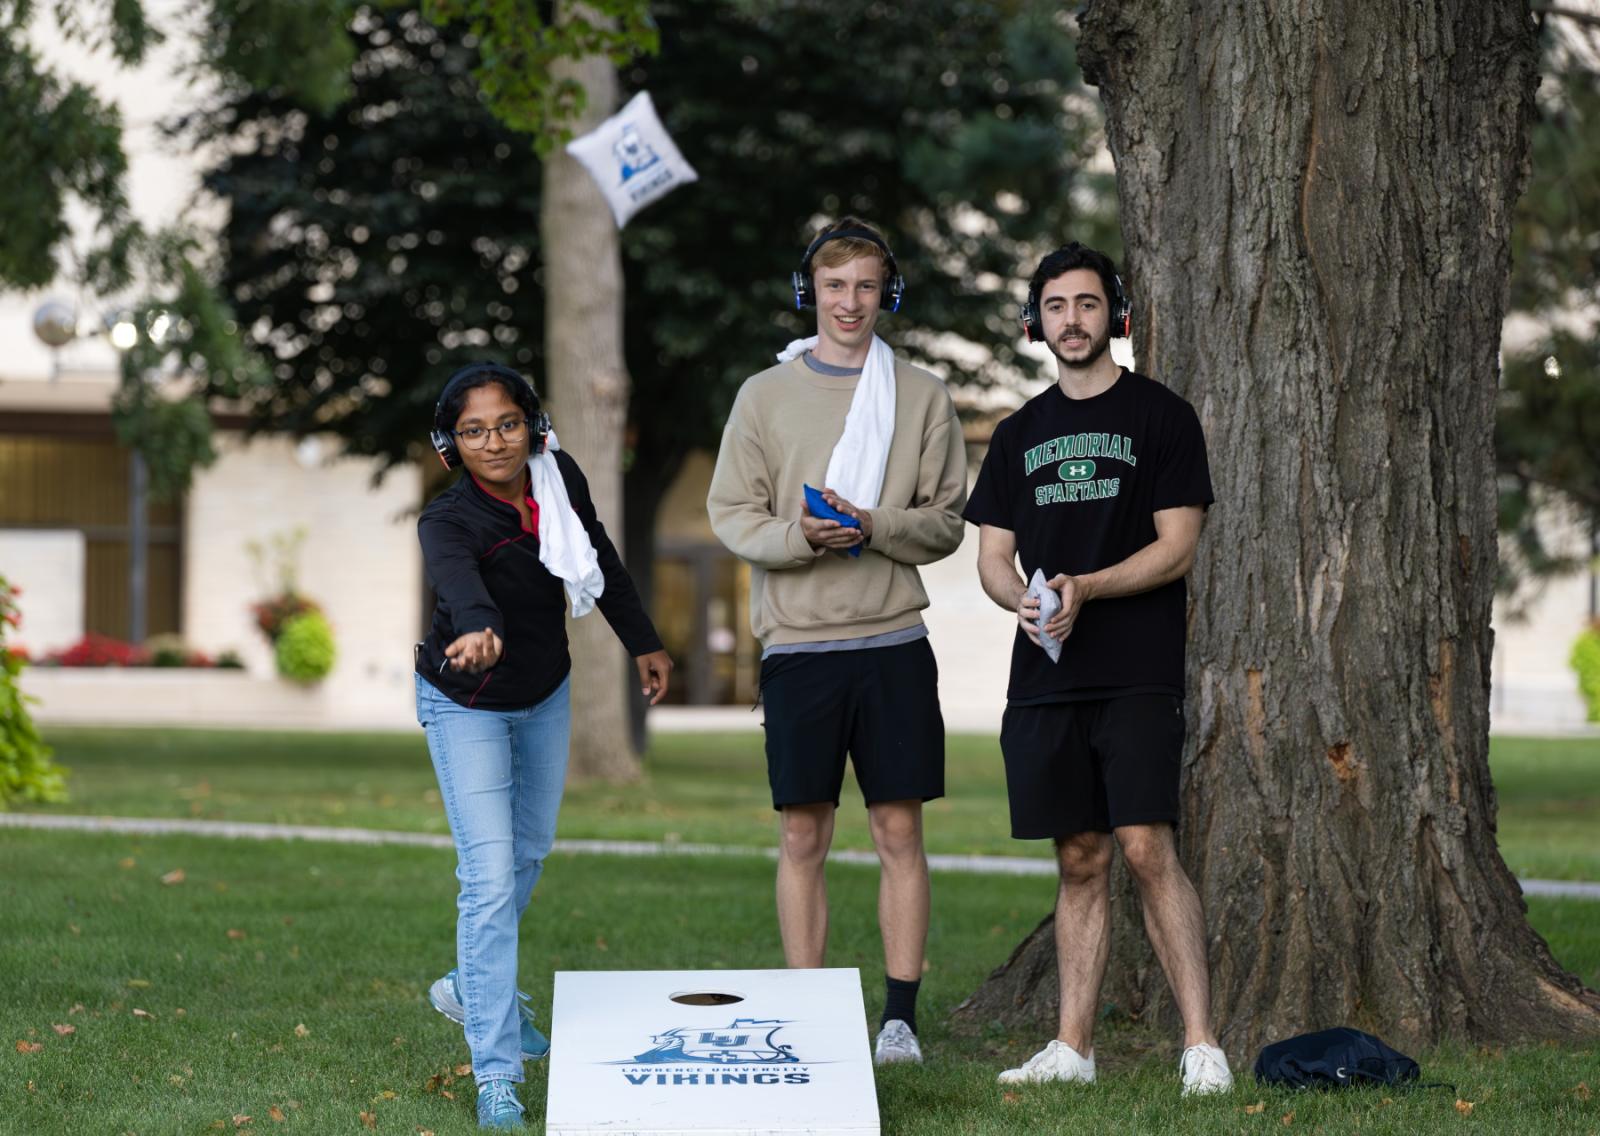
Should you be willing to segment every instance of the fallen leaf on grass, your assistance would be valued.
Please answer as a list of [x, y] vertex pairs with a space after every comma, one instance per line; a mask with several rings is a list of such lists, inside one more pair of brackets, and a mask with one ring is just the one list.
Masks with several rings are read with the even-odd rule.
[[454, 1094], [448, 1090], [442, 1089], [440, 1091], [440, 1095], [446, 1099], [452, 1100], [456, 1099]]
[[68, 1036], [76, 1033], [76, 1027], [68, 1024], [63, 1024], [55, 1023], [52, 1027], [59, 1036]]
[[1244, 1113], [1252, 1115], [1259, 1114], [1264, 1111], [1265, 1105], [1264, 1101], [1259, 1101], [1254, 1104], [1246, 1106], [1243, 1108]]
[[1013, 1104], [1020, 1100], [1020, 1095], [1013, 1091], [1007, 1091], [1002, 1094], [1002, 1103], [1007, 1104]]
[[235, 1128], [241, 1128], [251, 1123], [253, 1118], [248, 1114], [234, 1114], [232, 1120]]
[[225, 1121], [217, 1120], [208, 1125], [208, 1130], [221, 1131], [225, 1130], [227, 1126]]
[[26, 1040], [18, 1040], [15, 1045], [16, 1052], [25, 1054], [39, 1052], [44, 1048], [42, 1043], [34, 1042], [30, 1042]]
[[126, 980], [126, 986], [137, 988], [147, 988], [151, 986], [151, 982], [147, 980], [135, 978]]
[[438, 1092], [441, 1082], [439, 1075], [436, 1074], [429, 1077], [424, 1086], [424, 1092], [429, 1093]]
[[155, 1015], [150, 1012], [140, 1008], [134, 1008], [131, 1012], [134, 1017], [145, 1020], [155, 1020]]
[[608, 946], [603, 936], [597, 936], [594, 944], [595, 949], [604, 952], [609, 950]]
[[466, 1076], [472, 1074], [472, 1067], [470, 1063], [463, 1063], [455, 1066], [453, 1072], [458, 1076]]
[[382, 1090], [375, 1099], [392, 1100], [397, 1099], [397, 1093], [392, 1090]]
[[1474, 1106], [1474, 1102], [1457, 1099], [1455, 1102], [1455, 1107], [1459, 1114], [1466, 1117], [1472, 1113]]
[[376, 1115], [371, 1112], [363, 1111], [359, 1113], [361, 1122], [365, 1127], [372, 1130], [376, 1130]]
[[274, 1105], [269, 1108], [268, 1113], [269, 1118], [276, 1122], [281, 1123], [286, 1120], [285, 1114], [278, 1106]]
[[418, 1136], [436, 1136], [432, 1130], [421, 1128], [419, 1125], [416, 1129]]
[[1581, 1101], [1587, 1101], [1591, 1099], [1591, 1091], [1586, 1082], [1580, 1082], [1573, 1091], [1574, 1095]]
[[230, 940], [239, 941], [245, 939], [247, 936], [243, 930], [237, 929], [227, 929], [226, 934]]
[[74, 923], [69, 923], [68, 926], [70, 933], [76, 936], [81, 934], [81, 929]]
[[1388, 1106], [1393, 1104], [1393, 1098], [1383, 1097], [1380, 1101], [1380, 1106]]
[[310, 1030], [302, 1023], [295, 1026], [294, 1031], [296, 1037], [303, 1038], [309, 1036]]
[[182, 1017], [186, 1016], [186, 1010], [182, 1007], [177, 1007], [173, 1012], [176, 1017]]
[[75, 1003], [68, 1011], [69, 1016], [84, 1012], [86, 1008], [82, 1003]]
[[179, 868], [171, 871], [160, 877], [160, 882], [164, 885], [170, 886], [183, 883], [186, 878], [186, 873], [184, 869]]
[[1294, 1111], [1290, 1111], [1282, 1116], [1281, 1122], [1285, 1127], [1292, 1125], [1295, 1115]]

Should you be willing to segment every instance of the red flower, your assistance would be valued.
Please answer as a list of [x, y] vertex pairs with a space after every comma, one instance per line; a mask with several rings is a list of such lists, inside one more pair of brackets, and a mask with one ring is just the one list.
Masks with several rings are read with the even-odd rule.
[[82, 639], [57, 655], [54, 660], [64, 667], [91, 667], [112, 666], [133, 667], [149, 665], [149, 653], [143, 647], [90, 632]]

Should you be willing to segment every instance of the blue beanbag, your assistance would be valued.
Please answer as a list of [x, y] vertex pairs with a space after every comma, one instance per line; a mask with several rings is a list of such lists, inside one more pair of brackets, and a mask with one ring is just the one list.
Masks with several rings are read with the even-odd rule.
[[[809, 485], [803, 485], [806, 507], [811, 515], [820, 519], [834, 520], [844, 527], [861, 528], [858, 519], [834, 509], [826, 501], [821, 491]], [[848, 549], [850, 556], [859, 557], [863, 546], [858, 544]]]

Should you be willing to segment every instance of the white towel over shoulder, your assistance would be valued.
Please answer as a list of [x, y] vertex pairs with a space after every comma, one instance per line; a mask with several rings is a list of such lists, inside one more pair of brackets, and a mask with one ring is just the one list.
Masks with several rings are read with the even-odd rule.
[[529, 464], [532, 496], [539, 506], [538, 532], [540, 561], [548, 571], [562, 580], [575, 618], [589, 614], [604, 591], [604, 577], [599, 567], [597, 554], [581, 521], [573, 507], [554, 455], [560, 448], [556, 433], [550, 431], [544, 451], [532, 457]]
[[[855, 389], [842, 434], [830, 457], [824, 485], [858, 508], [871, 509], [879, 505], [894, 428], [896, 405], [895, 361], [892, 350], [881, 338], [874, 335], [862, 374]], [[813, 337], [792, 341], [778, 356], [780, 363], [791, 360], [816, 346], [819, 338]]]

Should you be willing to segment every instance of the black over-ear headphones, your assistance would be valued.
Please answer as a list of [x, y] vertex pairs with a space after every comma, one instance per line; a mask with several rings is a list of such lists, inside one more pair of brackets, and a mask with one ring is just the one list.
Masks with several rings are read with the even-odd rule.
[[[1131, 336], [1131, 304], [1119, 274], [1111, 273], [1112, 295], [1107, 298], [1111, 309], [1109, 323], [1110, 335], [1114, 338], [1127, 338]], [[1041, 313], [1039, 309], [1040, 292], [1047, 281], [1041, 281], [1037, 288], [1030, 286], [1028, 297], [1021, 310], [1021, 320], [1029, 342], [1042, 342], [1045, 338]], [[1060, 252], [1079, 251], [1091, 251], [1077, 242], [1073, 242], [1056, 251]]]
[[888, 273], [884, 309], [891, 312], [897, 312], [906, 289], [906, 282], [898, 270], [895, 258], [885, 241], [874, 232], [863, 228], [851, 227], [823, 233], [814, 239], [805, 251], [799, 269], [791, 274], [797, 310], [815, 306], [816, 300], [812, 263], [815, 254], [825, 243], [837, 239], [852, 238], [868, 241], [883, 251]]
[[512, 389], [512, 396], [525, 414], [534, 437], [530, 451], [534, 456], [544, 451], [551, 428], [550, 416], [541, 410], [538, 395], [531, 383], [518, 372], [502, 364], [486, 361], [466, 365], [454, 373], [447, 382], [435, 406], [433, 428], [430, 432], [430, 441], [446, 469], [454, 469], [462, 464], [452, 423], [440, 420], [446, 403], [459, 387], [468, 380], [488, 374], [507, 380]]

